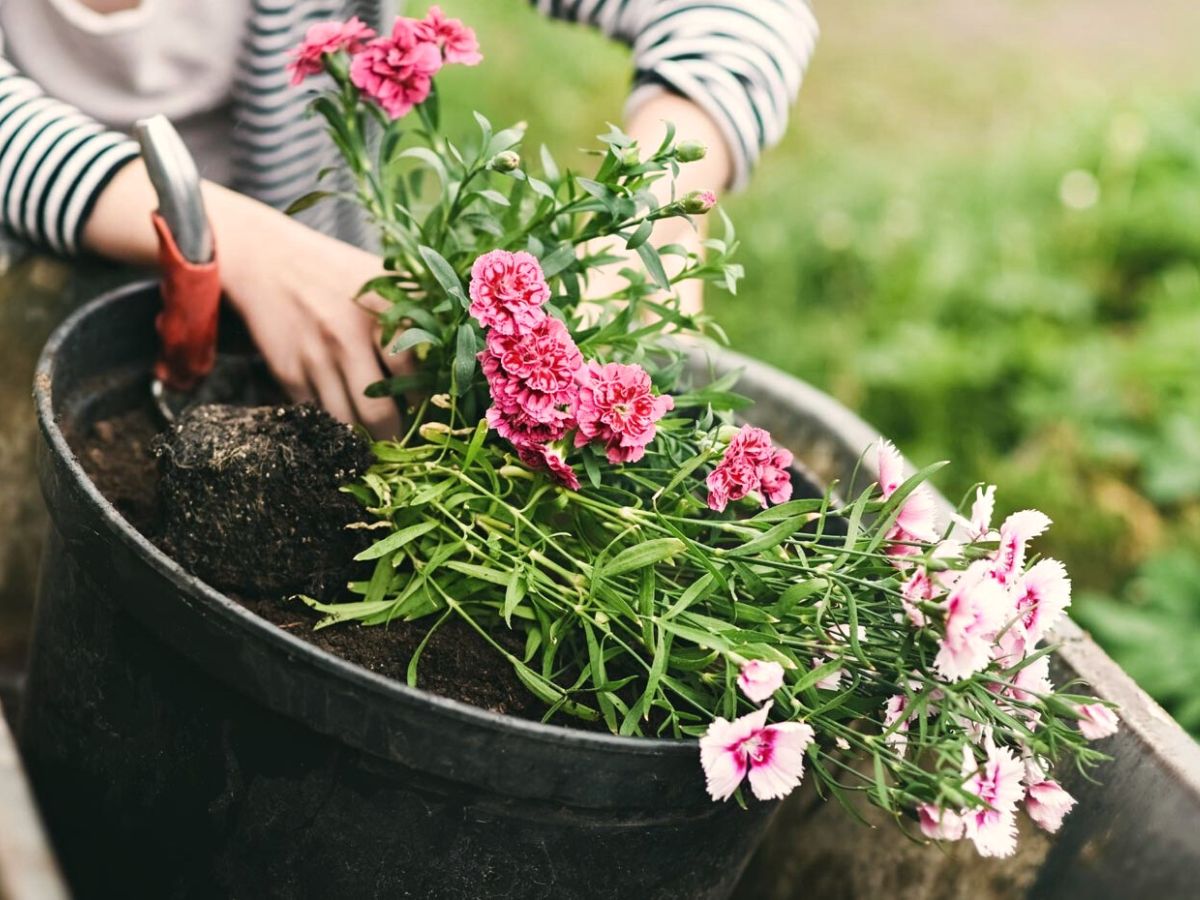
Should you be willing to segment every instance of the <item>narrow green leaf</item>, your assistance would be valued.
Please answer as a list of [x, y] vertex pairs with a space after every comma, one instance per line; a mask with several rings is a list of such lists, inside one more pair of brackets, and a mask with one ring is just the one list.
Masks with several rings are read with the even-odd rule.
[[660, 538], [643, 542], [623, 550], [604, 564], [597, 574], [610, 577], [626, 573], [670, 559], [684, 552], [685, 546], [683, 542], [675, 538]]
[[419, 253], [437, 282], [449, 296], [458, 300], [465, 307], [469, 305], [463, 290], [461, 281], [452, 266], [437, 251], [430, 247], [423, 245], [419, 247]]
[[671, 284], [663, 266], [658, 252], [652, 245], [645, 243], [637, 247], [636, 250], [652, 279], [663, 290], [671, 290]]
[[527, 585], [523, 570], [519, 568], [513, 571], [509, 577], [502, 612], [506, 626], [511, 627], [511, 616], [526, 595]]
[[414, 327], [406, 330], [395, 340], [389, 349], [390, 354], [397, 354], [421, 344], [431, 344], [439, 347], [443, 342], [439, 337], [421, 328]]
[[354, 561], [361, 561], [374, 560], [393, 552], [413, 540], [427, 533], [436, 528], [438, 523], [434, 521], [425, 521], [396, 531], [371, 546], [354, 557]]

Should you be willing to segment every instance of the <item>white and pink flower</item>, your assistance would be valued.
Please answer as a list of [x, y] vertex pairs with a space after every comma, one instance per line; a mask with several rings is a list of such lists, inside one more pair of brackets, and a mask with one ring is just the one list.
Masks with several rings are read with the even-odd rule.
[[951, 681], [959, 681], [985, 668], [992, 658], [992, 648], [998, 629], [1002, 627], [1011, 604], [1008, 595], [998, 583], [989, 577], [991, 563], [984, 559], [972, 564], [958, 579], [945, 602], [946, 616], [943, 635], [934, 665], [942, 676]]
[[1118, 732], [1119, 720], [1115, 712], [1104, 704], [1100, 703], [1080, 704], [1076, 709], [1079, 716], [1078, 725], [1080, 731], [1087, 740], [1099, 740], [1110, 736]]
[[956, 841], [962, 839], [965, 829], [965, 822], [962, 814], [956, 811], [939, 807], [933, 804], [926, 803], [918, 805], [917, 812], [920, 830], [927, 837], [933, 840], [944, 841]]
[[801, 783], [804, 772], [804, 754], [814, 738], [812, 727], [801, 722], [765, 723], [772, 705], [768, 703], [760, 709], [729, 722], [722, 717], [714, 720], [700, 741], [701, 761], [706, 778], [707, 791], [714, 800], [727, 800], [748, 775], [752, 793], [760, 800], [782, 799]]
[[964, 748], [963, 775], [965, 779], [964, 790], [980, 799], [987, 806], [971, 808], [963, 811], [966, 837], [971, 839], [982, 857], [1008, 857], [1015, 851], [1017, 832], [1015, 809], [1025, 793], [1022, 781], [1026, 767], [1006, 748], [1000, 748], [989, 744], [986, 749], [987, 757], [981, 767], [969, 746]]
[[1062, 563], [1054, 559], [1044, 559], [1031, 566], [1016, 582], [1014, 589], [1016, 608], [1027, 639], [1031, 646], [1043, 637], [1062, 617], [1071, 600], [1071, 581]]
[[999, 547], [995, 554], [991, 575], [999, 584], [1010, 587], [1023, 573], [1028, 542], [1043, 533], [1051, 523], [1051, 519], [1038, 510], [1028, 509], [1011, 514], [1002, 524], [999, 533]]
[[[819, 689], [828, 690], [839, 690], [845, 673], [843, 669], [839, 668], [816, 681], [814, 686]], [[850, 646], [850, 627], [848, 623], [839, 623], [829, 627], [829, 633], [835, 645], [843, 646]], [[815, 669], [832, 661], [831, 657], [816, 655], [812, 660], [812, 667]], [[864, 626], [859, 625], [856, 630], [857, 641], [861, 643], [867, 641], [867, 632]]]
[[757, 703], [768, 699], [783, 685], [785, 673], [783, 666], [777, 662], [760, 660], [749, 660], [741, 666], [737, 679], [737, 683], [743, 694], [753, 702]]
[[1028, 814], [1035, 823], [1049, 833], [1056, 833], [1060, 828], [1065, 817], [1076, 804], [1076, 800], [1056, 781], [1047, 779], [1028, 785], [1025, 801], [1025, 807]]

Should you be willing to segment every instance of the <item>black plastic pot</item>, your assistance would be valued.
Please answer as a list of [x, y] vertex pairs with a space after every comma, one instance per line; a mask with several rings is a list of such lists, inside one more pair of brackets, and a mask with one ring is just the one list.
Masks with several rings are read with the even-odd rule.
[[494, 714], [387, 680], [290, 636], [194, 578], [133, 529], [99, 493], [72, 455], [63, 434], [129, 405], [144, 391], [154, 347], [153, 314], [159, 300], [153, 286], [134, 286], [100, 298], [69, 319], [52, 337], [39, 363], [35, 391], [42, 438], [38, 471], [53, 523], [42, 572], [20, 743], [68, 878], [81, 897], [721, 898], [729, 895], [777, 804], [714, 804], [705, 795], [696, 744], [588, 733]]

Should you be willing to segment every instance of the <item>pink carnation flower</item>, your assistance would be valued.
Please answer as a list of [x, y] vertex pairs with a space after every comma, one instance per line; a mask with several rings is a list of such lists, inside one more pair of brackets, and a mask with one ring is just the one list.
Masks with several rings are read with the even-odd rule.
[[769, 432], [746, 424], [729, 443], [720, 462], [708, 476], [706, 482], [709, 491], [707, 503], [710, 508], [719, 512], [724, 510], [729, 502], [739, 500], [753, 493], [759, 494], [763, 507], [769, 502], [782, 503], [791, 498], [792, 487], [788, 469], [794, 458], [789, 451], [774, 447]]
[[1049, 833], [1056, 833], [1060, 828], [1065, 817], [1076, 804], [1076, 800], [1059, 784], [1052, 780], [1045, 780], [1028, 786], [1025, 802], [1026, 812], [1035, 823]]
[[941, 841], [956, 841], [962, 839], [965, 829], [964, 817], [959, 813], [952, 810], [943, 809], [933, 804], [920, 804], [917, 809], [920, 830], [928, 838]]
[[1101, 703], [1081, 704], [1076, 710], [1080, 717], [1078, 723], [1079, 730], [1087, 740], [1099, 740], [1117, 733], [1119, 722], [1117, 715], [1107, 706]]
[[1006, 592], [988, 576], [990, 564], [988, 560], [978, 560], [961, 574], [946, 600], [946, 617], [943, 636], [934, 664], [940, 674], [951, 681], [957, 681], [985, 668], [991, 659], [991, 650], [997, 631], [1004, 624], [1006, 611], [1011, 604]]
[[429, 10], [424, 20], [418, 24], [424, 38], [440, 47], [446, 63], [476, 66], [482, 59], [474, 30], [464, 25], [461, 20], [446, 18], [439, 6], [433, 6]]
[[1017, 582], [1015, 587], [1016, 607], [1029, 644], [1037, 643], [1058, 621], [1071, 601], [1071, 582], [1062, 563], [1053, 559], [1044, 559], [1032, 566]]
[[563, 457], [561, 450], [552, 445], [538, 444], [523, 444], [516, 447], [518, 456], [524, 465], [534, 470], [547, 472], [556, 481], [563, 486], [576, 491], [580, 489], [580, 482], [575, 472]]
[[291, 85], [299, 85], [307, 77], [321, 73], [324, 68], [324, 55], [344, 51], [355, 54], [371, 39], [375, 37], [375, 32], [356, 16], [345, 22], [326, 22], [315, 24], [309, 27], [302, 43], [292, 51], [287, 68], [292, 74]]
[[1022, 782], [1025, 766], [1007, 749], [989, 745], [985, 763], [980, 767], [969, 747], [964, 747], [963, 777], [967, 779], [963, 786], [965, 791], [979, 797], [988, 807], [974, 807], [963, 811], [966, 836], [972, 840], [981, 857], [1008, 857], [1015, 851], [1017, 832], [1015, 810], [1024, 793]]
[[976, 495], [968, 519], [957, 519], [965, 528], [969, 539], [973, 541], [982, 540], [988, 537], [991, 527], [991, 520], [994, 513], [996, 485], [990, 485], [985, 488], [980, 486], [976, 490]]
[[494, 250], [477, 258], [473, 265], [469, 290], [471, 302], [469, 312], [483, 326], [505, 335], [515, 335], [531, 330], [547, 317], [541, 307], [549, 300], [550, 291], [539, 262], [529, 253]]
[[391, 35], [374, 39], [353, 56], [351, 63], [350, 75], [352, 83], [373, 100], [393, 119], [401, 118], [428, 97], [432, 84], [432, 78], [443, 65], [442, 52], [436, 44], [424, 38], [420, 23], [413, 19], [400, 17], [395, 21]]
[[[937, 540], [940, 533], [937, 518], [937, 506], [933, 495], [926, 485], [920, 485], [910, 492], [901, 505], [894, 523], [886, 538], [890, 545], [887, 552], [892, 556], [901, 558], [918, 554], [919, 550], [907, 544], [914, 543], [931, 543]], [[878, 472], [878, 482], [883, 501], [891, 498], [906, 480], [903, 460], [894, 444], [890, 441], [881, 438], [875, 446], [875, 455]]]
[[656, 436], [656, 422], [674, 407], [674, 400], [669, 396], [655, 396], [652, 392], [650, 377], [640, 366], [615, 363], [601, 364], [592, 361], [587, 367], [580, 387], [577, 414], [578, 431], [574, 442], [579, 448], [594, 440], [604, 442], [609, 462], [614, 464], [638, 462], [644, 455], [646, 447]]
[[727, 800], [748, 774], [752, 791], [759, 800], [781, 799], [801, 783], [804, 772], [804, 754], [814, 737], [813, 729], [807, 724], [795, 722], [765, 724], [772, 704], [768, 703], [760, 709], [732, 721], [716, 718], [700, 741], [701, 761], [706, 778], [707, 791], [714, 800]]
[[505, 335], [494, 330], [488, 333], [486, 349], [479, 354], [482, 371], [488, 383], [493, 403], [485, 415], [489, 425], [503, 437], [519, 447], [529, 444], [546, 444], [562, 439], [575, 424], [574, 409], [578, 400], [578, 374], [584, 360], [561, 321], [547, 317], [527, 332], [519, 335]]
[[785, 673], [783, 666], [777, 662], [758, 660], [749, 660], [741, 666], [737, 679], [737, 683], [743, 694], [753, 702], [757, 703], [768, 699], [783, 685]]

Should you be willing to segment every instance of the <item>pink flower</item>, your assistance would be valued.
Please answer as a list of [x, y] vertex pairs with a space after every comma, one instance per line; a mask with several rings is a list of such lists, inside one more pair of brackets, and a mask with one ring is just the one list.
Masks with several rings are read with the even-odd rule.
[[562, 439], [575, 424], [574, 411], [578, 397], [578, 373], [583, 365], [583, 359], [561, 320], [546, 317], [529, 331], [519, 335], [505, 335], [494, 330], [488, 333], [486, 348], [479, 355], [480, 364], [488, 384], [493, 403], [485, 415], [489, 425], [503, 437], [518, 447], [529, 444], [547, 444]]
[[474, 30], [465, 26], [461, 20], [446, 18], [439, 6], [434, 6], [429, 9], [425, 19], [419, 25], [424, 39], [441, 47], [445, 63], [456, 63], [472, 66], [477, 65], [482, 59]]
[[946, 600], [946, 617], [943, 636], [934, 665], [940, 674], [951, 681], [957, 681], [985, 668], [991, 659], [991, 648], [997, 631], [1002, 625], [1010, 602], [1004, 590], [988, 576], [990, 564], [987, 560], [979, 560], [971, 565], [958, 579]]
[[1080, 717], [1078, 723], [1079, 730], [1087, 740], [1099, 740], [1114, 734], [1118, 731], [1119, 720], [1115, 713], [1107, 706], [1101, 703], [1081, 704], [1076, 710]]
[[1076, 805], [1076, 800], [1054, 780], [1045, 780], [1028, 786], [1025, 802], [1026, 812], [1034, 822], [1049, 833], [1056, 833], [1060, 828], [1066, 814]]
[[432, 78], [442, 66], [442, 53], [437, 45], [425, 39], [419, 22], [409, 18], [397, 17], [390, 36], [376, 38], [354, 55], [351, 62], [350, 75], [352, 83], [373, 100], [393, 119], [402, 117], [427, 98], [431, 90]]
[[552, 445], [540, 444], [522, 444], [517, 446], [518, 457], [524, 465], [534, 470], [547, 472], [561, 485], [575, 491], [580, 490], [580, 483], [574, 470], [566, 463], [561, 450]]
[[958, 841], [964, 836], [965, 823], [962, 815], [957, 812], [940, 808], [933, 804], [921, 804], [917, 808], [920, 829], [925, 836], [933, 840], [948, 841]]
[[906, 695], [901, 694], [890, 697], [885, 706], [885, 712], [882, 724], [885, 733], [895, 725], [895, 730], [885, 736], [884, 741], [890, 745], [901, 757], [907, 752], [909, 724], [907, 713], [909, 701]]
[[592, 361], [587, 368], [580, 388], [577, 412], [578, 431], [574, 442], [579, 448], [594, 440], [601, 440], [605, 445], [608, 461], [613, 464], [638, 462], [643, 456], [646, 447], [656, 436], [656, 422], [675, 406], [671, 396], [656, 396], [652, 393], [650, 377], [640, 366], [615, 363], [601, 364]]
[[550, 291], [539, 262], [529, 253], [494, 250], [477, 258], [473, 265], [469, 290], [471, 302], [469, 312], [483, 326], [505, 335], [521, 334], [536, 327], [547, 316], [541, 307], [549, 300]]
[[969, 519], [958, 518], [959, 522], [966, 528], [968, 537], [972, 541], [981, 540], [987, 537], [991, 528], [991, 520], [994, 513], [996, 485], [990, 485], [985, 488], [979, 486], [976, 490], [976, 496], [971, 509]]
[[759, 800], [781, 799], [801, 783], [804, 772], [804, 754], [814, 737], [812, 728], [806, 724], [795, 722], [765, 724], [772, 704], [768, 703], [760, 709], [732, 721], [716, 718], [700, 741], [701, 761], [705, 773], [707, 791], [714, 800], [725, 800], [732, 795], [748, 773], [752, 791]]
[[1032, 644], [1041, 639], [1058, 621], [1071, 601], [1071, 582], [1062, 563], [1053, 559], [1044, 559], [1032, 566], [1017, 582], [1015, 588], [1016, 606], [1028, 640]]
[[905, 614], [913, 626], [919, 628], [924, 627], [928, 621], [927, 616], [919, 607], [920, 603], [932, 600], [935, 596], [935, 584], [924, 568], [918, 568], [905, 583], [901, 590], [901, 601]]
[[769, 432], [746, 424], [731, 440], [721, 460], [707, 478], [706, 483], [709, 490], [707, 503], [710, 508], [719, 512], [724, 510], [730, 501], [737, 501], [753, 493], [759, 494], [764, 508], [769, 500], [773, 503], [782, 503], [791, 498], [792, 487], [788, 469], [794, 459], [789, 451], [774, 447]]
[[1001, 584], [1007, 586], [1013, 583], [1023, 571], [1028, 542], [1043, 533], [1051, 524], [1051, 520], [1042, 512], [1030, 509], [1017, 512], [1009, 516], [1001, 526], [999, 535], [1000, 545], [994, 557], [992, 576]]
[[888, 500], [905, 481], [903, 460], [894, 444], [888, 440], [880, 438], [875, 447], [876, 463], [879, 475], [878, 481], [883, 500]]
[[1016, 806], [1025, 793], [1022, 784], [1025, 766], [1007, 749], [988, 745], [987, 758], [981, 769], [969, 747], [964, 747], [963, 777], [967, 779], [962, 788], [984, 802], [987, 807], [974, 807], [963, 811], [966, 836], [973, 841], [979, 854], [986, 857], [1008, 857], [1015, 851], [1017, 834], [1015, 812]]
[[741, 666], [737, 681], [738, 686], [746, 697], [756, 703], [767, 700], [782, 686], [784, 679], [784, 667], [775, 661], [749, 660]]
[[376, 36], [374, 31], [356, 16], [345, 22], [326, 22], [315, 24], [309, 27], [302, 43], [291, 52], [291, 59], [287, 67], [292, 74], [291, 85], [298, 85], [307, 77], [322, 73], [325, 55], [345, 50], [352, 54], [358, 52], [368, 41]]

